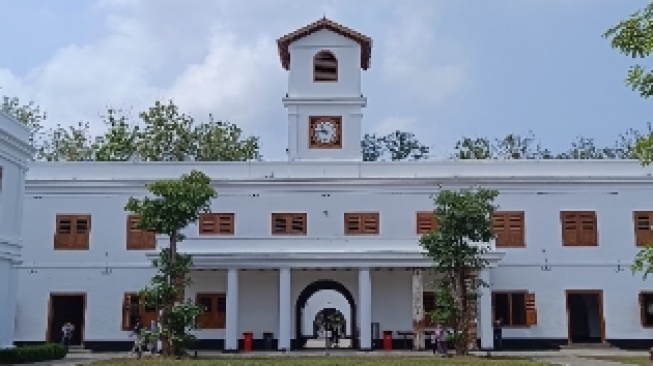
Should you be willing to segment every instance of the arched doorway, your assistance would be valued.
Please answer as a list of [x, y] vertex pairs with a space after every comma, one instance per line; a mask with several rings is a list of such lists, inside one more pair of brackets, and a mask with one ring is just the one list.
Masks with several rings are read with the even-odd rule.
[[358, 349], [358, 342], [356, 328], [357, 321], [356, 306], [354, 298], [349, 290], [338, 281], [324, 279], [315, 281], [308, 285], [300, 294], [296, 302], [295, 311], [295, 335], [293, 349], [297, 349], [304, 348], [307, 338], [302, 332], [303, 317], [304, 309], [309, 298], [314, 294], [322, 290], [333, 290], [344, 296], [350, 306], [351, 319], [348, 324], [347, 334], [351, 335], [351, 345], [353, 349]]

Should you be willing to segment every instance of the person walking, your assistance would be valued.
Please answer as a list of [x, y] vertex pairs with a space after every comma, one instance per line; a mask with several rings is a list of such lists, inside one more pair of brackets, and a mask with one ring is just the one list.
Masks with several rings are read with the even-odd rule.
[[140, 319], [137, 319], [136, 323], [130, 336], [134, 336], [136, 338], [132, 349], [130, 352], [130, 354], [136, 353], [138, 360], [142, 357], [143, 350], [142, 337], [142, 327], [140, 323]]

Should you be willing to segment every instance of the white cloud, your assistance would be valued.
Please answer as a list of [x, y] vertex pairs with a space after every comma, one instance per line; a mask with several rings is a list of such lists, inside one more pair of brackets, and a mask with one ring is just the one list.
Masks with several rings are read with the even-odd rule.
[[386, 28], [388, 31], [384, 38], [383, 73], [386, 79], [414, 95], [431, 102], [436, 102], [462, 89], [467, 81], [467, 64], [458, 45], [436, 33], [437, 29], [437, 3], [432, 1], [419, 3], [407, 2], [397, 10], [398, 24]]

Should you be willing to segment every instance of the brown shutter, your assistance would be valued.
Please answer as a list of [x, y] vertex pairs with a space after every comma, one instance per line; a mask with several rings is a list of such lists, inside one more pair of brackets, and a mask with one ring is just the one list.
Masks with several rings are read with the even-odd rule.
[[84, 248], [88, 248], [89, 244], [89, 240], [91, 225], [91, 219], [90, 215], [83, 215], [75, 218], [74, 223], [74, 247], [82, 249]]
[[127, 220], [127, 248], [137, 248], [141, 245], [142, 241], [142, 231], [138, 230], [136, 227], [140, 219], [138, 215], [128, 215]]
[[234, 226], [235, 216], [233, 213], [225, 214], [218, 214], [218, 233], [222, 235], [229, 235], [234, 234]]
[[505, 245], [509, 245], [509, 239], [507, 234], [506, 225], [506, 218], [503, 213], [495, 212], [493, 215], [493, 230], [496, 236], [495, 241], [496, 245], [499, 246]]
[[378, 214], [363, 214], [363, 220], [362, 218], [363, 224], [363, 230], [361, 230], [365, 233], [378, 233]]
[[580, 244], [578, 239], [579, 235], [579, 224], [578, 219], [576, 214], [572, 212], [561, 212], [562, 234], [563, 245], [574, 246]]
[[526, 326], [532, 326], [537, 325], [537, 312], [535, 300], [535, 295], [536, 294], [532, 293], [525, 294], [526, 317]]
[[637, 246], [645, 246], [653, 243], [653, 232], [652, 228], [653, 224], [653, 212], [649, 211], [635, 211], [633, 214], [635, 237]]
[[130, 313], [131, 295], [124, 295], [123, 301], [122, 312], [122, 329], [126, 330], [130, 328]]
[[55, 243], [55, 248], [62, 249], [69, 248], [75, 243], [71, 242], [74, 240], [74, 221], [72, 217], [68, 215], [57, 215], [56, 220]]
[[434, 212], [416, 212], [416, 234], [424, 234], [428, 233], [437, 229], [437, 221]]
[[361, 215], [348, 213], [346, 214], [345, 215], [345, 233], [349, 234], [352, 233], [359, 233], [361, 230], [362, 219]]
[[580, 228], [580, 245], [594, 245], [598, 244], [597, 231], [596, 212], [584, 212], [579, 214]]
[[513, 212], [508, 215], [507, 226], [508, 237], [508, 241], [511, 245], [516, 246], [520, 246], [525, 245], [524, 224], [524, 212]]
[[215, 215], [208, 213], [201, 213], [199, 219], [199, 234], [212, 234], [216, 232], [217, 223], [215, 221]]

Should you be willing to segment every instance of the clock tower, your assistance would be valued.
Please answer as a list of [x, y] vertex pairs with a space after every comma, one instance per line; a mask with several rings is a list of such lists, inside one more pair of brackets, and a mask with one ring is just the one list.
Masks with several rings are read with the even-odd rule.
[[288, 110], [288, 155], [290, 161], [323, 160], [343, 160], [358, 161], [362, 160], [361, 145], [361, 133], [362, 111], [367, 102], [361, 91], [361, 70], [367, 70], [370, 65], [372, 39], [323, 17], [315, 22], [282, 37], [277, 41], [282, 67], [289, 71], [288, 84], [288, 92], [282, 102]]

